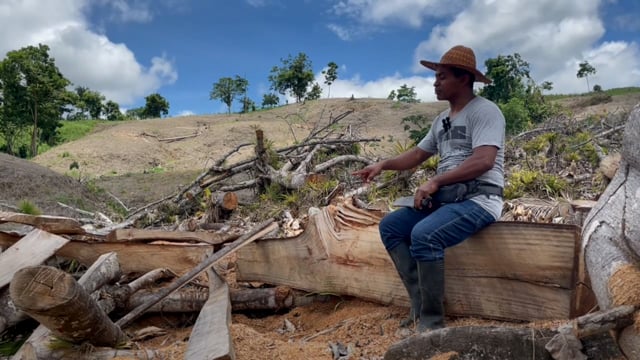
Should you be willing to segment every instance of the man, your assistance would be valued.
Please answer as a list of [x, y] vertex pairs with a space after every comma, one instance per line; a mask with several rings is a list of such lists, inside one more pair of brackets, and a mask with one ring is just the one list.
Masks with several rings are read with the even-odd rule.
[[[409, 294], [411, 305], [410, 317], [402, 321], [400, 326], [410, 326], [416, 323], [418, 332], [444, 327], [444, 250], [459, 243], [499, 218], [502, 210], [502, 202], [505, 120], [499, 108], [492, 102], [474, 94], [473, 85], [475, 81], [491, 83], [476, 67], [475, 54], [471, 48], [456, 45], [443, 55], [440, 62], [421, 61], [422, 65], [436, 71], [434, 87], [438, 99], [449, 101], [449, 108], [437, 116], [428, 133], [417, 146], [395, 157], [373, 164], [353, 173], [368, 182], [385, 170], [404, 170], [414, 168], [435, 154], [440, 156], [436, 175], [418, 187], [414, 196], [414, 208], [404, 207], [390, 213], [383, 218], [379, 226], [381, 238]], [[435, 199], [451, 197], [440, 204]], [[452, 191], [457, 193], [452, 198]]]

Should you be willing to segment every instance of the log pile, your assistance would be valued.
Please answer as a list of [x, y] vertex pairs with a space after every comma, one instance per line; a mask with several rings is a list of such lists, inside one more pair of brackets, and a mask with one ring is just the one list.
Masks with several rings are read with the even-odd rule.
[[[270, 293], [248, 294], [246, 289], [231, 295], [226, 283], [216, 274], [212, 266], [221, 259], [249, 243], [276, 230], [278, 225], [271, 219], [256, 225], [241, 236], [224, 237], [214, 233], [187, 233], [152, 231], [115, 230], [105, 236], [87, 233], [73, 219], [33, 216], [11, 213], [1, 213], [0, 223], [10, 223], [12, 230], [0, 231], [0, 266], [3, 307], [0, 332], [29, 316], [41, 324], [13, 358], [18, 359], [56, 359], [83, 358], [82, 347], [52, 348], [49, 344], [53, 339], [71, 344], [90, 344], [94, 358], [112, 358], [116, 356], [131, 356], [139, 358], [159, 358], [154, 351], [122, 350], [131, 344], [123, 329], [145, 312], [160, 311], [200, 312], [200, 317], [191, 338], [194, 347], [188, 351], [192, 359], [203, 358], [197, 354], [219, 353], [218, 358], [233, 358], [233, 348], [228, 335], [229, 315], [235, 298], [240, 309], [293, 306], [293, 292], [280, 287], [280, 297]], [[89, 268], [79, 280], [59, 268], [40, 264], [56, 256], [74, 260]], [[213, 345], [207, 335], [212, 328], [218, 329], [216, 333], [227, 332], [227, 342]], [[206, 271], [209, 279], [204, 284], [209, 290], [204, 294], [187, 286], [200, 279]], [[126, 314], [114, 323], [108, 315], [118, 311]], [[193, 303], [185, 294], [190, 291], [202, 301]], [[55, 229], [57, 236], [35, 226]], [[17, 223], [31, 226], [25, 235], [23, 227], [16, 227]], [[160, 279], [173, 279], [168, 284], [158, 285]], [[135, 280], [123, 283], [125, 275]], [[180, 290], [178, 299], [169, 297]], [[157, 257], [175, 260], [165, 262]]]

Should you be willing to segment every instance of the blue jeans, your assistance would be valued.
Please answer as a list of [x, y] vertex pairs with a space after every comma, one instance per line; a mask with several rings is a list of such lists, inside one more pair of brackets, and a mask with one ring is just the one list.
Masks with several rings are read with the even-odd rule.
[[470, 200], [466, 200], [461, 202], [448, 204], [441, 207], [434, 212], [428, 215], [424, 212], [410, 208], [401, 208], [386, 215], [380, 222], [379, 229], [382, 241], [388, 252], [403, 242], [410, 247], [412, 257], [418, 261], [435, 261], [444, 259], [444, 249], [456, 245], [495, 221], [494, 217], [476, 203]]

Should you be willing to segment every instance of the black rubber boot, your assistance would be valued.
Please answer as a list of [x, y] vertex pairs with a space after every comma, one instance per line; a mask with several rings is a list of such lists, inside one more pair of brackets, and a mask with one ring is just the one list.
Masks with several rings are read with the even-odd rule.
[[408, 244], [402, 243], [389, 251], [389, 253], [391, 258], [409, 295], [411, 307], [409, 315], [406, 319], [401, 320], [400, 327], [412, 327], [417, 321], [421, 306], [421, 296], [419, 286], [419, 280], [417, 270], [417, 264], [415, 260], [411, 255]]
[[444, 328], [444, 259], [431, 262], [417, 262], [417, 265], [421, 298], [421, 308], [419, 314], [419, 320], [417, 332], [423, 332], [429, 330]]

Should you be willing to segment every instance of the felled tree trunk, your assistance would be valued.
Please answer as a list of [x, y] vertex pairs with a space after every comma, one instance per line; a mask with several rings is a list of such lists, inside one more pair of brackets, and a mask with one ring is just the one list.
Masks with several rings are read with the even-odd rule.
[[[623, 305], [640, 305], [640, 141], [640, 106], [636, 106], [630, 115], [623, 138], [622, 160], [618, 171], [592, 211], [588, 215], [583, 228], [583, 249], [587, 271], [591, 279], [592, 287], [601, 309], [608, 309]], [[629, 359], [640, 359], [640, 334], [638, 324], [624, 328], [619, 333], [617, 339], [622, 350]]]
[[[556, 334], [553, 330], [547, 329], [515, 328], [474, 326], [466, 326], [441, 329], [415, 335], [408, 338], [391, 346], [384, 356], [384, 360], [415, 360], [430, 359], [440, 354], [450, 353], [451, 357], [441, 359], [516, 359], [539, 360], [552, 360], [553, 358], [545, 348], [545, 344]], [[614, 343], [606, 333], [584, 339], [584, 351], [590, 359], [617, 359], [620, 354]]]
[[[307, 304], [317, 300], [324, 300], [328, 296], [318, 295], [312, 295], [308, 293], [296, 291], [284, 286], [279, 287], [250, 289], [234, 289], [230, 290], [230, 299], [233, 311], [243, 311], [270, 310], [274, 311], [291, 308]], [[166, 297], [161, 301], [147, 310], [147, 312], [159, 312], [164, 313], [171, 312], [175, 312], [179, 313], [200, 311], [209, 297], [209, 290], [205, 288], [183, 288]], [[129, 311], [150, 300], [158, 290], [140, 290], [132, 295], [127, 302], [125, 310]]]
[[56, 337], [75, 343], [87, 341], [94, 345], [115, 347], [126, 340], [126, 335], [107, 316], [84, 288], [70, 275], [61, 270], [47, 266], [26, 267], [17, 272], [12, 281], [10, 287], [11, 296], [17, 307], [47, 327]]
[[[41, 359], [52, 360], [82, 358], [84, 354], [75, 347], [67, 349], [52, 349], [49, 345], [51, 331], [41, 324], [33, 332], [13, 357], [12, 360], [37, 360]], [[121, 272], [117, 254], [113, 252], [109, 252], [102, 255], [91, 265], [78, 281], [87, 293], [92, 293], [97, 290], [103, 285], [116, 280], [121, 276]], [[111, 350], [111, 358], [115, 357], [114, 353], [124, 356], [128, 356], [118, 350], [112, 349], [106, 349], [105, 352], [101, 352], [96, 350], [92, 354], [92, 358], [97, 359], [105, 358], [97, 354], [98, 351], [109, 359], [109, 350]], [[148, 359], [153, 359], [152, 353], [147, 351]]]

